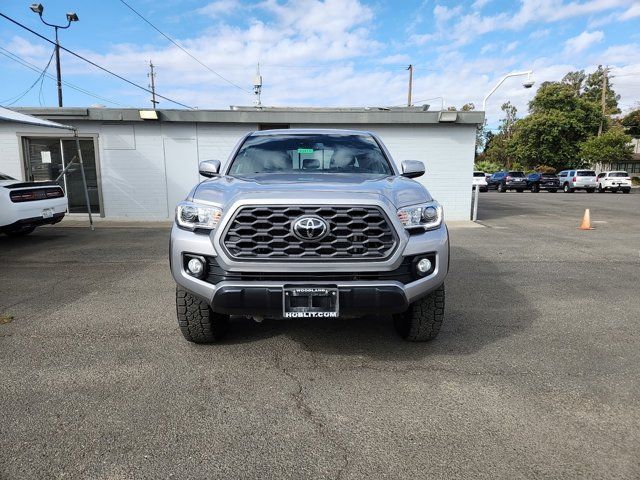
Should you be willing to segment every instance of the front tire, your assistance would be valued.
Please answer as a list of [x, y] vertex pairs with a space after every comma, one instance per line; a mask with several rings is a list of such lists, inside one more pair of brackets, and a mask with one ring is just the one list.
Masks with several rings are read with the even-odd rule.
[[213, 312], [208, 303], [200, 298], [195, 296], [178, 286], [176, 289], [176, 302], [177, 316], [179, 327], [185, 339], [191, 342], [201, 344], [213, 343], [218, 341], [223, 337], [226, 332], [228, 324], [228, 316]]
[[569, 184], [565, 184], [563, 187], [563, 191], [566, 193], [573, 193], [574, 191], [574, 189], [570, 188]]
[[507, 190], [503, 184], [498, 184], [497, 189], [498, 192], [503, 193]]
[[624, 189], [622, 190], [623, 194], [628, 194], [630, 193], [630, 189]]
[[394, 315], [394, 325], [399, 336], [405, 340], [413, 342], [424, 342], [434, 339], [438, 334], [444, 318], [445, 298], [445, 287], [444, 284], [437, 289], [426, 296], [412, 303], [406, 311], [400, 314]]

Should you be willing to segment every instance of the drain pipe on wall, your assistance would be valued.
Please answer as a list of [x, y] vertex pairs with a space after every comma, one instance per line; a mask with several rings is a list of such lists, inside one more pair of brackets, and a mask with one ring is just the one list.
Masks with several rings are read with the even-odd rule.
[[472, 221], [477, 221], [478, 200], [479, 194], [479, 185], [477, 184], [475, 185], [474, 186], [474, 197], [472, 211]]

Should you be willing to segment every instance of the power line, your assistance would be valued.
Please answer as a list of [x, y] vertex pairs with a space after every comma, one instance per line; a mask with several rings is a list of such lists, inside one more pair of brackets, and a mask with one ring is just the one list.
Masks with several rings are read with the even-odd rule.
[[168, 35], [163, 32], [150, 21], [144, 17], [141, 13], [136, 10], [124, 0], [120, 0], [122, 3], [160, 34], [177, 47], [202, 66], [214, 74], [227, 83], [239, 89], [248, 94], [252, 95], [252, 93], [228, 79], [223, 76], [201, 61]]
[[[68, 87], [92, 97], [117, 105], [124, 107], [128, 106], [94, 93], [67, 81], [62, 81], [63, 84]], [[40, 73], [40, 68], [39, 68], [18, 56], [0, 46], [0, 54], [18, 63], [27, 68]], [[57, 79], [51, 74], [45, 73], [45, 77], [54, 81]]]
[[[67, 48], [61, 45], [60, 48], [70, 54], [113, 76], [129, 84], [147, 92], [150, 93], [152, 91], [124, 77], [105, 68]], [[24, 25], [0, 12], [0, 16], [28, 31], [55, 46], [55, 42]], [[196, 109], [193, 107], [189, 106], [167, 97], [156, 93], [157, 96], [177, 105], [190, 109]]]
[[13, 100], [9, 103], [5, 105], [10, 106], [20, 100], [32, 90], [38, 82], [42, 80], [47, 70], [50, 65], [54, 55], [55, 51], [54, 49], [46, 65], [42, 71], [38, 70], [40, 69], [35, 70], [40, 73], [36, 79], [24, 92], [1, 102], [0, 103], [4, 104], [9, 100]]

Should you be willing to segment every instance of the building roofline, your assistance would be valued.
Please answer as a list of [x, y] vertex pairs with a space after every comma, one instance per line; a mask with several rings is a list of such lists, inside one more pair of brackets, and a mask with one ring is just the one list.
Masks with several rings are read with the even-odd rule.
[[[254, 107], [233, 107], [228, 110], [194, 110], [156, 109], [158, 120], [143, 120], [139, 114], [146, 109], [123, 108], [27, 107], [20, 107], [13, 110], [27, 114], [56, 121], [63, 121], [144, 122], [150, 123], [159, 122], [222, 123], [273, 124], [324, 124], [328, 125], [351, 124], [469, 124], [478, 125], [483, 124], [485, 115], [483, 111], [464, 111], [452, 112], [426, 111], [421, 107], [388, 108], [384, 107], [356, 108], [270, 107], [258, 109]], [[448, 119], [443, 121], [441, 114], [446, 114]]]

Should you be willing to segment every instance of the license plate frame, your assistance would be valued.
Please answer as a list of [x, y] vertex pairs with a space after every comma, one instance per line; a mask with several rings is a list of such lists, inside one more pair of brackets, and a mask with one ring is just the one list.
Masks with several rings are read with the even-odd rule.
[[54, 210], [51, 208], [46, 208], [42, 210], [42, 217], [43, 219], [47, 219], [52, 218], [54, 214]]
[[298, 285], [285, 285], [283, 288], [283, 318], [337, 318], [339, 315], [339, 291], [336, 286]]

